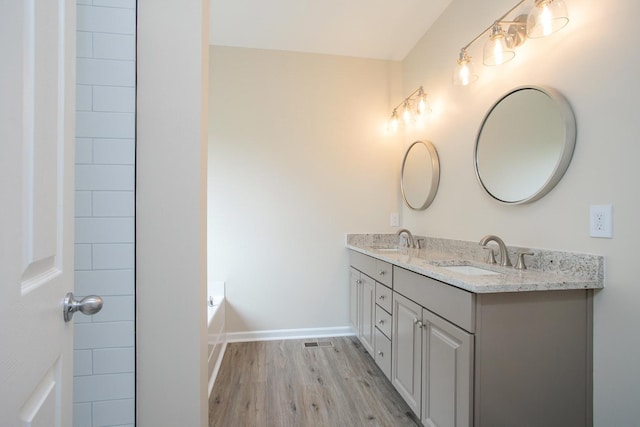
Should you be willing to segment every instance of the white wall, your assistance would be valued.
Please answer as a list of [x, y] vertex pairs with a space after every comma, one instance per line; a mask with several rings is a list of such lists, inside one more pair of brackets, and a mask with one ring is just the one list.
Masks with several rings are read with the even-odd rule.
[[208, 0], [138, 0], [138, 75], [137, 137], [136, 272], [137, 321], [136, 333], [137, 369], [136, 382], [137, 426], [207, 426], [207, 410], [206, 225], [206, 143], [208, 76]]
[[345, 234], [349, 232], [389, 231], [389, 213], [398, 209], [398, 173], [401, 150], [396, 138], [384, 135], [390, 99], [399, 89], [399, 63], [331, 56], [221, 47], [212, 47], [210, 56], [211, 82], [209, 145], [209, 257], [210, 280], [226, 280], [227, 332], [264, 331], [286, 329], [343, 327], [347, 325], [348, 286]]
[[[640, 4], [634, 0], [610, 2], [566, 0], [571, 16], [570, 26], [548, 38], [527, 41], [514, 60], [498, 68], [483, 67], [481, 57], [482, 41], [470, 49], [481, 79], [469, 88], [456, 88], [451, 85], [451, 73], [460, 48], [514, 4], [513, 0], [455, 0], [403, 62], [404, 93], [409, 92], [422, 84], [430, 94], [435, 113], [428, 130], [405, 137], [405, 143], [417, 137], [433, 140], [439, 152], [441, 163], [441, 185], [433, 205], [425, 213], [403, 210], [404, 224], [416, 233], [474, 241], [489, 233], [501, 236], [508, 244], [600, 254], [606, 257], [606, 288], [596, 293], [594, 337], [594, 406], [596, 426], [636, 426], [640, 417], [638, 398], [640, 394], [640, 342], [636, 328], [640, 321], [640, 287], [637, 282], [637, 245], [640, 240], [640, 228], [635, 222], [640, 211], [640, 168], [636, 165], [640, 156], [638, 108], [637, 101], [640, 96], [640, 54], [632, 31], [640, 14]], [[474, 175], [473, 152], [476, 133], [487, 110], [508, 89], [525, 84], [539, 84], [554, 87], [567, 97], [575, 112], [578, 131], [575, 153], [566, 175], [554, 190], [541, 200], [525, 206], [503, 206], [484, 194]], [[588, 218], [589, 204], [613, 203], [614, 209], [614, 239], [589, 238]]]
[[91, 294], [103, 296], [104, 306], [100, 313], [93, 316], [75, 315], [74, 320], [74, 426], [79, 427], [104, 426], [131, 426], [135, 423], [134, 286], [134, 177], [135, 165], [135, 0], [79, 0], [77, 10], [76, 190], [75, 231], [76, 240], [75, 293], [78, 298]]

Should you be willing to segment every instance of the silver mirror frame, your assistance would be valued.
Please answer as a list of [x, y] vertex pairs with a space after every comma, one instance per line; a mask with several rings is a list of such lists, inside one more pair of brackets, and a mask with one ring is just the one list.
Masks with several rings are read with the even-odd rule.
[[[499, 98], [488, 111], [483, 120], [478, 131], [474, 151], [474, 168], [477, 180], [488, 195], [499, 202], [510, 205], [523, 204], [530, 203], [541, 198], [554, 188], [562, 178], [568, 167], [571, 161], [575, 146], [576, 140], [576, 123], [573, 111], [569, 103], [564, 96], [552, 88], [539, 86], [520, 86], [511, 90]], [[564, 123], [565, 138], [564, 138], [562, 150], [553, 170], [544, 183], [536, 192], [527, 197], [517, 200], [503, 200], [497, 197], [486, 187], [481, 178], [478, 168], [478, 148], [483, 129], [492, 112], [504, 99], [513, 94], [523, 90], [536, 90], [543, 93], [555, 102], [558, 107]]]
[[[401, 181], [400, 179], [402, 197], [406, 205], [411, 209], [417, 211], [425, 210], [430, 206], [434, 199], [438, 190], [440, 173], [439, 159], [437, 151], [434, 145], [429, 141], [415, 141], [406, 150], [403, 160], [401, 172]], [[425, 146], [430, 156], [432, 172], [430, 187], [428, 191], [427, 196], [423, 204], [419, 206], [415, 206], [411, 205], [406, 196], [404, 179], [405, 167], [407, 160], [412, 148], [418, 144], [421, 144]]]

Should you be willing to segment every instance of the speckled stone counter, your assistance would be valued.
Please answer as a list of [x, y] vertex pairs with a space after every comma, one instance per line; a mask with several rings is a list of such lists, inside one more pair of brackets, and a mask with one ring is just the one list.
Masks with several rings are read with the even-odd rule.
[[[490, 293], [581, 289], [598, 289], [604, 287], [604, 257], [594, 255], [530, 248], [507, 246], [510, 259], [515, 264], [517, 252], [534, 252], [533, 256], [526, 257], [527, 270], [518, 270], [512, 267], [505, 267], [485, 263], [486, 254], [477, 242], [473, 242], [418, 236], [414, 237], [424, 239], [423, 249], [410, 249], [397, 246], [399, 238], [394, 234], [348, 234], [346, 248], [390, 263], [397, 266], [474, 293]], [[467, 265], [492, 271], [500, 274], [478, 274], [471, 275], [451, 271], [444, 268], [452, 265]]]

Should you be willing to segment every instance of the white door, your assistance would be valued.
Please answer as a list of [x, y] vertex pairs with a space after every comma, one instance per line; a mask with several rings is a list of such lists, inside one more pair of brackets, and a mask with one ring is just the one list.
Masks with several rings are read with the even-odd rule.
[[75, 52], [75, 0], [0, 0], [0, 426], [71, 426], [73, 324], [63, 321], [62, 301], [66, 293], [73, 290], [73, 180]]

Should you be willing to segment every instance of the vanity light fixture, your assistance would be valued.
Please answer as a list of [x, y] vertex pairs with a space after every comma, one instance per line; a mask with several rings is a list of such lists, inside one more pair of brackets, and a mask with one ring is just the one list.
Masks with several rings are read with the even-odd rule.
[[414, 122], [422, 121], [431, 110], [427, 102], [427, 95], [422, 86], [421, 86], [413, 92], [393, 109], [388, 128], [392, 132], [396, 132], [399, 126], [400, 119], [398, 109], [402, 107], [402, 120], [406, 127], [407, 126]]
[[460, 50], [459, 58], [454, 69], [453, 82], [455, 86], [466, 86], [476, 81], [479, 77], [474, 72], [471, 57], [466, 50], [489, 31], [489, 38], [484, 45], [483, 54], [483, 64], [489, 66], [501, 65], [515, 57], [515, 48], [521, 45], [528, 38], [537, 38], [549, 35], [564, 27], [569, 21], [567, 9], [564, 0], [534, 0], [534, 7], [525, 15], [520, 15], [511, 21], [505, 21], [505, 18], [526, 2], [532, 0], [522, 0]]

